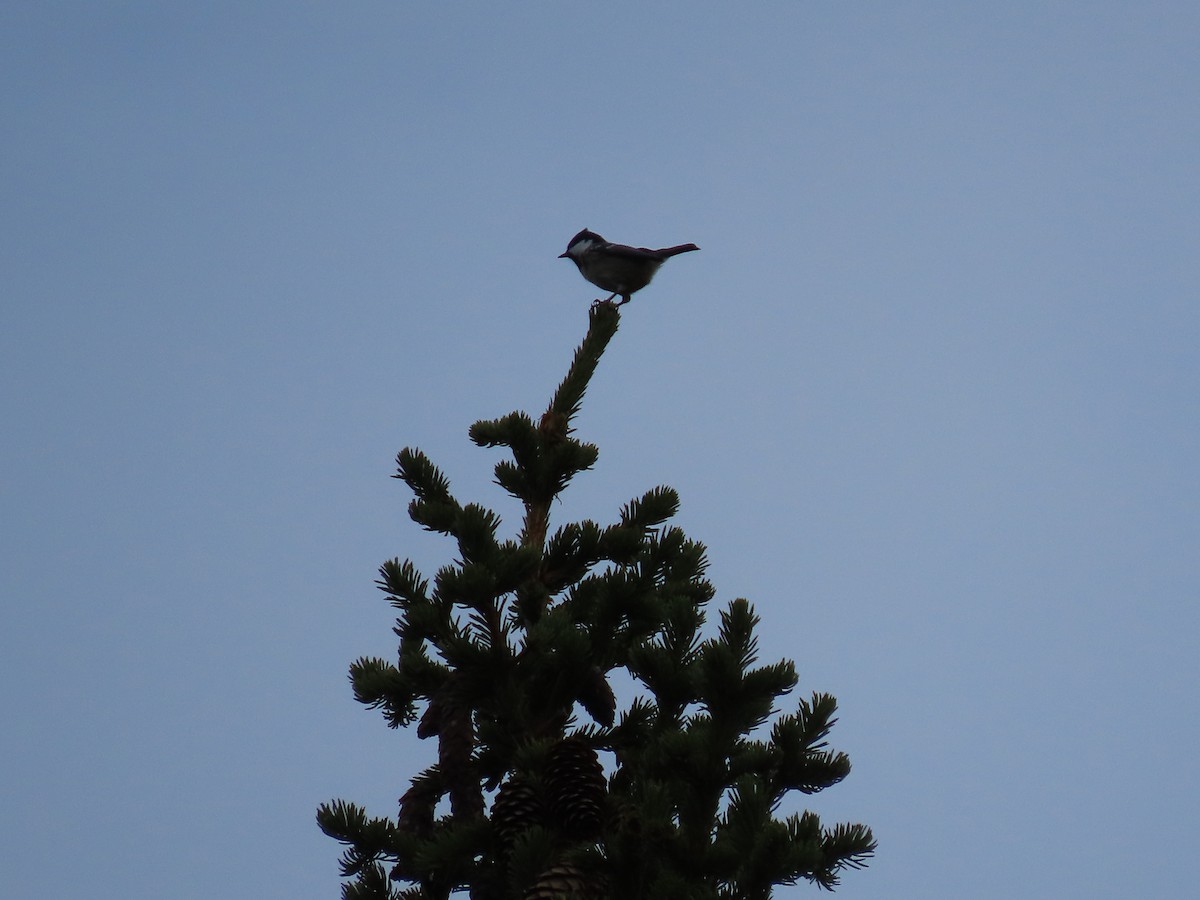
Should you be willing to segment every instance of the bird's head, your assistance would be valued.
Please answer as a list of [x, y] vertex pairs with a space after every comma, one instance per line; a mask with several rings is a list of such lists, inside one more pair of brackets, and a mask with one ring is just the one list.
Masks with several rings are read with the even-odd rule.
[[569, 241], [566, 251], [557, 258], [568, 258], [575, 260], [595, 247], [602, 245], [606, 242], [601, 236], [584, 228]]

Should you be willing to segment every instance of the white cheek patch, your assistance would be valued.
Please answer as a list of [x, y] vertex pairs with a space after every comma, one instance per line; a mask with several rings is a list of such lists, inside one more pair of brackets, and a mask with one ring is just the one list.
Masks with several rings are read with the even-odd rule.
[[568, 255], [575, 257], [581, 256], [589, 251], [594, 247], [597, 246], [596, 242], [589, 239], [584, 239], [568, 247]]

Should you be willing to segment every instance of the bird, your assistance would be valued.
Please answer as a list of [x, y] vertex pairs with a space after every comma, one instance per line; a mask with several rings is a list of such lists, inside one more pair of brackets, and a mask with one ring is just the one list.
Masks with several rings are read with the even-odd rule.
[[574, 262], [585, 279], [595, 285], [612, 293], [606, 300], [597, 302], [611, 302], [618, 294], [622, 299], [615, 305], [619, 306], [629, 302], [632, 294], [648, 285], [656, 272], [666, 260], [676, 255], [698, 250], [695, 244], [689, 243], [661, 249], [638, 248], [609, 242], [599, 235], [585, 228], [571, 239], [565, 252], [558, 256]]

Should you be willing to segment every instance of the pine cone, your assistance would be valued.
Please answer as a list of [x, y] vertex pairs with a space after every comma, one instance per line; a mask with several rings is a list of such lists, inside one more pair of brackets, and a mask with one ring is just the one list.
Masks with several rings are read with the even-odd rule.
[[549, 753], [546, 782], [551, 808], [565, 835], [573, 839], [593, 839], [600, 830], [606, 794], [606, 782], [602, 767], [594, 750], [578, 738], [567, 738], [556, 745]]
[[400, 828], [423, 834], [429, 832], [433, 827], [435, 815], [435, 808], [443, 793], [441, 785], [437, 780], [429, 778], [415, 779], [407, 792], [400, 798], [398, 824]]
[[566, 415], [547, 410], [540, 419], [539, 426], [539, 431], [547, 444], [553, 445], [562, 443], [566, 439], [568, 432], [568, 420]]
[[590, 715], [602, 726], [611, 727], [615, 721], [616, 701], [614, 693], [605, 675], [598, 666], [592, 666], [578, 697], [579, 701]]
[[578, 867], [567, 863], [561, 863], [546, 869], [526, 892], [524, 900], [566, 900], [571, 897], [580, 900], [595, 900], [603, 895], [603, 887], [597, 879]]
[[439, 767], [448, 786], [451, 803], [451, 811], [454, 816], [471, 818], [483, 814], [483, 798], [478, 779], [470, 762], [475, 743], [475, 734], [470, 710], [464, 706], [453, 706], [445, 702], [440, 720], [439, 745]]
[[541, 823], [543, 819], [543, 809], [540, 797], [533, 786], [518, 776], [511, 776], [500, 788], [492, 805], [491, 816], [493, 827], [501, 842], [506, 848], [510, 847], [518, 837], [531, 827]]
[[443, 713], [443, 707], [439, 697], [436, 696], [430, 699], [426, 710], [419, 721], [416, 732], [419, 739], [425, 739], [439, 733], [441, 726], [441, 721]]

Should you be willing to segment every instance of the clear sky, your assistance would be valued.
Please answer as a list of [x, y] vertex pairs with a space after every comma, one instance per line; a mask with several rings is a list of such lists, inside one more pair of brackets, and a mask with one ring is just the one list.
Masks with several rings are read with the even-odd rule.
[[708, 545], [719, 602], [746, 595], [764, 619], [763, 659], [795, 658], [803, 692], [831, 691], [842, 707], [831, 741], [855, 762], [847, 781], [808, 802], [827, 819], [870, 823], [881, 845], [871, 868], [847, 876], [840, 898], [1194, 897], [1200, 862], [1189, 841], [1198, 829], [1200, 513], [1200, 6], [1193, 2], [598, 3], [81, 3], [46, 0], [0, 10], [0, 503], [1, 885], [5, 897], [337, 898], [336, 846], [313, 823], [317, 803], [338, 796], [385, 814], [433, 749], [353, 702], [345, 670], [356, 656], [393, 654], [392, 612], [372, 582], [383, 559], [410, 556], [430, 575], [454, 549], [406, 520], [404, 485], [389, 479], [398, 448], [418, 445], [446, 470], [460, 498], [494, 505], [515, 532], [516, 508], [490, 480], [498, 454], [473, 447], [465, 433], [475, 419], [544, 408], [584, 331], [593, 289], [558, 255], [584, 225], [620, 242], [654, 246], [696, 242], [628, 306], [577, 424], [602, 455], [554, 513], [611, 522], [623, 502], [662, 482], [681, 491], [680, 525]]

